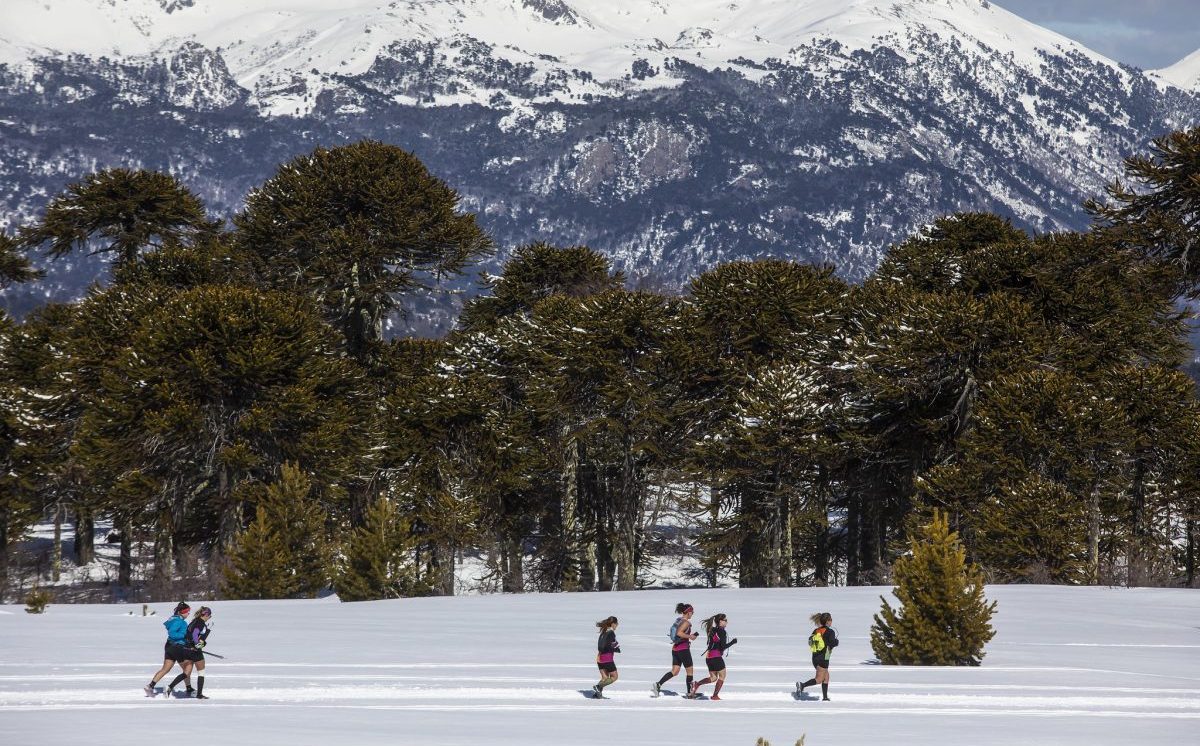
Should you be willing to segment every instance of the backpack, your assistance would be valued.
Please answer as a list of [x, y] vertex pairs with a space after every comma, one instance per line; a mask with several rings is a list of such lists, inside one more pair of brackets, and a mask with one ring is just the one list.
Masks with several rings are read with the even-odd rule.
[[677, 637], [677, 631], [683, 621], [683, 617], [678, 617], [670, 627], [669, 633], [668, 637], [672, 644], [678, 642]]
[[827, 648], [823, 636], [825, 629], [824, 627], [819, 627], [809, 636], [809, 647], [811, 653], [818, 653], [823, 651]]

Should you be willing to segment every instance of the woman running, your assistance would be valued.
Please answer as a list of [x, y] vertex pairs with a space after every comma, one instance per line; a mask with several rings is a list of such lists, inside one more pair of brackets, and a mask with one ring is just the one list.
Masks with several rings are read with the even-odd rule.
[[680, 603], [676, 605], [676, 613], [680, 615], [672, 626], [670, 636], [672, 640], [672, 666], [670, 671], [662, 676], [652, 687], [653, 696], [658, 697], [661, 692], [662, 685], [679, 673], [681, 667], [686, 670], [686, 684], [689, 692], [694, 681], [694, 666], [690, 649], [690, 643], [698, 637], [698, 633], [691, 632], [691, 619], [695, 610], [690, 604]]
[[[211, 609], [203, 605], [194, 615], [186, 630], [184, 646], [187, 660], [180, 663], [184, 671], [173, 680], [168, 688], [168, 694], [182, 681], [187, 681], [187, 687], [186, 696], [190, 697], [194, 695], [197, 699], [209, 699], [203, 692], [205, 679], [204, 673], [205, 667], [205, 660], [203, 649], [210, 631], [207, 623], [211, 616]], [[198, 672], [197, 688], [193, 690], [191, 686], [190, 676], [193, 669]]]
[[812, 655], [812, 661], [815, 668], [815, 677], [803, 683], [797, 681], [796, 688], [798, 698], [802, 698], [806, 687], [820, 683], [822, 688], [822, 701], [829, 701], [828, 691], [829, 679], [829, 663], [833, 649], [839, 644], [835, 630], [831, 627], [832, 617], [828, 611], [812, 615], [811, 620], [816, 626], [809, 638], [809, 644]]
[[614, 654], [621, 652], [615, 633], [619, 623], [617, 617], [611, 616], [595, 624], [600, 630], [597, 646], [598, 651], [596, 659], [597, 665], [600, 671], [600, 681], [593, 688], [593, 698], [603, 699], [603, 689], [617, 681], [619, 675], [614, 660]]
[[706, 684], [715, 682], [714, 692], [710, 699], [720, 701], [719, 695], [726, 678], [726, 666], [723, 653], [737, 643], [737, 638], [727, 641], [727, 616], [723, 613], [719, 613], [703, 621], [707, 640], [706, 659], [709, 676], [695, 683], [689, 691], [688, 698], [697, 698], [699, 688]]
[[[167, 633], [167, 640], [164, 647], [164, 659], [162, 667], [152, 678], [144, 690], [148, 697], [156, 696], [155, 687], [160, 679], [165, 676], [177, 662], [185, 672], [185, 677], [190, 668], [184, 666], [184, 661], [189, 661], [190, 657], [184, 646], [188, 625], [186, 616], [190, 609], [189, 605], [185, 602], [181, 602], [176, 605], [173, 615], [163, 623]], [[169, 688], [167, 692], [168, 698], [172, 693]]]

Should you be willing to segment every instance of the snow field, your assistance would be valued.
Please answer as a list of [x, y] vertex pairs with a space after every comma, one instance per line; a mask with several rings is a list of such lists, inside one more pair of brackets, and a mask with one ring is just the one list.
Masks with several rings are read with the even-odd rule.
[[[873, 664], [867, 633], [884, 588], [677, 591], [438, 598], [347, 604], [334, 601], [215, 602], [210, 648], [228, 659], [209, 659], [206, 686], [210, 701], [147, 699], [140, 690], [161, 662], [162, 625], [173, 604], [154, 604], [157, 616], [140, 617], [140, 605], [52, 606], [45, 615], [28, 615], [18, 606], [0, 607], [0, 743], [75, 743], [85, 731], [89, 743], [128, 744], [130, 737], [155, 739], [176, 731], [235, 744], [466, 744], [663, 743], [752, 744], [759, 735], [788, 746], [803, 734], [813, 744], [1024, 744], [1193, 743], [1200, 725], [1200, 592], [1186, 590], [995, 586], [987, 594], [999, 602], [995, 638], [979, 668], [886, 667]], [[695, 604], [698, 618], [723, 610], [739, 643], [730, 653], [728, 681], [720, 702], [685, 700], [683, 673], [664, 686], [677, 694], [650, 698], [649, 687], [670, 665], [666, 634], [678, 600]], [[831, 702], [793, 699], [793, 681], [812, 676], [805, 641], [811, 612], [828, 610], [843, 641], [833, 658]], [[612, 613], [620, 618], [619, 680], [600, 702], [584, 696], [596, 677], [594, 622]], [[698, 679], [705, 675], [700, 646], [694, 646]]]

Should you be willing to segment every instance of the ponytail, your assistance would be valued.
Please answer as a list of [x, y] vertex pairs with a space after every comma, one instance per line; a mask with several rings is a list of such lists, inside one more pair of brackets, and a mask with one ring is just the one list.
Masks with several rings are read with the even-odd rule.
[[675, 612], [681, 615], [685, 613], [689, 610], [694, 608], [689, 604], [681, 602], [676, 605]]
[[702, 621], [706, 632], [706, 638], [711, 642], [714, 629], [718, 623], [726, 618], [726, 614], [722, 613], [718, 613]]
[[820, 612], [812, 615], [810, 618], [813, 624], [819, 627], [822, 626], [827, 626], [832, 619], [830, 612]]
[[609, 616], [609, 617], [596, 623], [596, 625], [603, 633], [618, 623], [617, 617], [613, 616]]

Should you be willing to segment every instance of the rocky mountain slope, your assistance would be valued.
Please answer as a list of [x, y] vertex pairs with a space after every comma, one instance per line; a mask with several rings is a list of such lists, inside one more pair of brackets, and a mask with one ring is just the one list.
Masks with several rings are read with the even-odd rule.
[[[413, 150], [461, 193], [503, 247], [538, 238], [602, 248], [632, 275], [669, 288], [720, 261], [768, 254], [835, 264], [852, 280], [869, 273], [888, 244], [941, 213], [964, 209], [995, 210], [1036, 231], [1085, 226], [1080, 202], [1117, 174], [1120, 159], [1160, 133], [1200, 122], [1200, 96], [1184, 74], [1144, 74], [979, 0], [255, 0], [159, 0], [7, 0], [0, 9], [0, 223], [12, 226], [36, 214], [49, 195], [86, 171], [119, 163], [171, 170], [226, 216], [279, 163], [312, 147], [372, 137]], [[60, 266], [41, 287], [8, 290], [7, 304], [18, 312], [44, 297], [75, 294], [98, 271], [92, 262]]]

